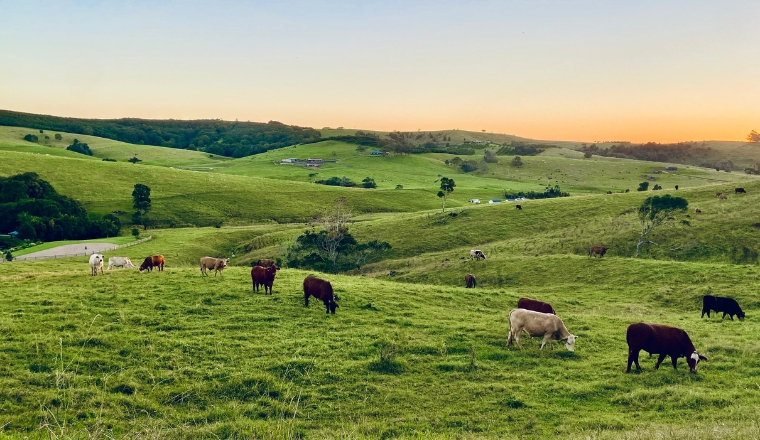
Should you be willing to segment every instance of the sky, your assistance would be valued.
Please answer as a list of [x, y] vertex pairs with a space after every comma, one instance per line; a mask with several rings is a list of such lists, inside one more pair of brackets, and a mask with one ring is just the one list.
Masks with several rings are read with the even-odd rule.
[[291, 125], [409, 131], [451, 129], [496, 132], [547, 140], [666, 142], [706, 140], [744, 140], [750, 130], [760, 130], [760, 0], [654, 0], [352, 1], [74, 1], [0, 0], [0, 109], [84, 118], [235, 119], [265, 122], [273, 119]]

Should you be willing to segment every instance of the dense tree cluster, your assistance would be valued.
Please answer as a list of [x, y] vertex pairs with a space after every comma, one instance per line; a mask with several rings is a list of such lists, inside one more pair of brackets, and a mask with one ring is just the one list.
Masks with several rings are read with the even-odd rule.
[[214, 154], [231, 157], [242, 157], [292, 145], [319, 140], [321, 135], [318, 131], [313, 129], [287, 125], [274, 121], [267, 123], [260, 123], [214, 120], [160, 120], [126, 119], [105, 120], [66, 118], [6, 111], [0, 111], [0, 125], [28, 127], [90, 135], [132, 143], [204, 151]]
[[89, 216], [79, 202], [57, 193], [47, 181], [40, 179], [36, 173], [25, 173], [5, 178], [0, 177], [0, 232], [7, 233], [17, 231], [21, 239], [37, 239], [47, 241], [70, 239], [81, 239], [105, 237], [118, 235], [121, 225], [119, 219], [110, 213], [100, 218]]
[[685, 162], [695, 156], [704, 155], [708, 149], [694, 146], [688, 143], [662, 144], [650, 142], [651, 143], [641, 144], [621, 143], [612, 145], [608, 148], [600, 148], [595, 144], [582, 144], [581, 151], [585, 153], [590, 153], [594, 155], [651, 161], [662, 162]]
[[315, 183], [320, 184], [331, 186], [353, 187], [357, 186], [355, 182], [351, 181], [350, 179], [344, 176], [343, 178], [335, 176], [337, 177], [331, 177], [327, 179], [321, 180], [316, 180]]
[[530, 199], [542, 199], [562, 197], [566, 197], [570, 196], [570, 194], [561, 190], [559, 185], [555, 185], [554, 187], [548, 186], [546, 188], [543, 192], [530, 191], [524, 192], [525, 191], [511, 192], [505, 191], [503, 194], [505, 199], [527, 198]]
[[548, 148], [556, 148], [556, 146], [547, 144], [528, 144], [520, 142], [512, 142], [512, 144], [499, 148], [496, 153], [498, 155], [506, 155], [529, 156], [535, 156], [543, 152]]
[[90, 156], [94, 155], [93, 154], [87, 143], [81, 143], [76, 139], [74, 139], [72, 144], [67, 147], [67, 150], [86, 155]]

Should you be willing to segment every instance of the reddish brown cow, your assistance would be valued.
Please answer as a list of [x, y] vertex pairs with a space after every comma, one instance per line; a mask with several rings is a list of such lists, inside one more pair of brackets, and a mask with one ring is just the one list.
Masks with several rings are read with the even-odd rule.
[[259, 286], [263, 284], [266, 293], [268, 288], [268, 295], [272, 295], [272, 288], [274, 279], [276, 275], [276, 271], [280, 268], [276, 266], [269, 267], [255, 266], [251, 269], [251, 275], [254, 294], [259, 291]]
[[467, 274], [465, 277], [466, 288], [475, 288], [476, 286], [476, 279], [474, 275], [472, 274]]
[[701, 209], [699, 208], [695, 208], [695, 213], [700, 214], [698, 213], [702, 213]]
[[608, 248], [603, 246], [592, 246], [589, 251], [588, 255], [590, 257], [594, 256], [599, 255], [600, 258], [604, 256]]
[[150, 273], [154, 267], [158, 269], [158, 271], [163, 271], [164, 267], [165, 260], [163, 255], [155, 255], [146, 257], [144, 261], [139, 268], [139, 272], [142, 272], [144, 270], [148, 270]]
[[629, 347], [627, 368], [626, 372], [630, 372], [632, 363], [636, 364], [637, 370], [641, 370], [638, 359], [639, 353], [642, 349], [650, 354], [659, 354], [655, 367], [657, 370], [666, 356], [670, 356], [674, 369], [677, 369], [677, 358], [685, 357], [691, 373], [696, 373], [697, 365], [700, 360], [708, 361], [706, 357], [698, 353], [688, 335], [683, 329], [663, 325], [644, 323], [636, 323], [630, 325], [627, 330], [626, 339]]
[[552, 314], [556, 315], [555, 311], [552, 306], [548, 303], [532, 299], [526, 298], [520, 298], [516, 307], [542, 313]]
[[339, 307], [335, 300], [332, 286], [330, 282], [328, 281], [317, 278], [310, 275], [305, 278], [303, 284], [305, 307], [308, 307], [309, 301], [309, 297], [312, 296], [323, 301], [326, 308], [326, 313], [330, 313], [335, 314], [335, 309]]
[[265, 268], [275, 266], [275, 261], [271, 259], [261, 259], [257, 261], [256, 265], [258, 266], [265, 267]]

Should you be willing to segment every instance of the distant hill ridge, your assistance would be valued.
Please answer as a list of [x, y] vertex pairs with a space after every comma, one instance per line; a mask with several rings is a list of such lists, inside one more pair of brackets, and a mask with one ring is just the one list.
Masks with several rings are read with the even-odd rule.
[[202, 151], [223, 156], [239, 158], [301, 143], [318, 141], [321, 137], [320, 132], [311, 128], [286, 125], [275, 121], [265, 123], [213, 120], [159, 120], [128, 118], [120, 119], [88, 119], [59, 117], [0, 110], [0, 126], [30, 127], [36, 129], [49, 130], [96, 136], [131, 143]]

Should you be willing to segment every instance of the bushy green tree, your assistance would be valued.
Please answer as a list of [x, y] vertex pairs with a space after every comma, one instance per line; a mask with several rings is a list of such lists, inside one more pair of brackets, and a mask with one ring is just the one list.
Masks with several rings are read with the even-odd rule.
[[67, 150], [90, 156], [94, 155], [93, 154], [89, 147], [87, 143], [81, 143], [76, 139], [74, 139], [72, 144], [67, 147]]
[[643, 191], [647, 191], [649, 186], [649, 182], [647, 181], [643, 181], [645, 182], [641, 182], [636, 190], [641, 192]]
[[365, 188], [376, 188], [377, 186], [374, 180], [375, 179], [369, 178], [371, 177], [366, 177], [362, 182], [362, 187]]
[[658, 244], [648, 239], [649, 234], [658, 227], [675, 221], [675, 215], [679, 212], [685, 212], [688, 206], [688, 201], [680, 197], [673, 197], [670, 195], [648, 197], [638, 209], [638, 216], [642, 226], [642, 230], [636, 248], [636, 258], [640, 253], [640, 249], [643, 244]]
[[515, 156], [511, 162], [511, 166], [515, 167], [519, 167], [523, 166], [523, 163], [520, 156]]
[[436, 194], [442, 201], [442, 212], [445, 212], [445, 204], [447, 199], [454, 190], [456, 186], [454, 180], [446, 177], [441, 177], [440, 182], [440, 191]]

